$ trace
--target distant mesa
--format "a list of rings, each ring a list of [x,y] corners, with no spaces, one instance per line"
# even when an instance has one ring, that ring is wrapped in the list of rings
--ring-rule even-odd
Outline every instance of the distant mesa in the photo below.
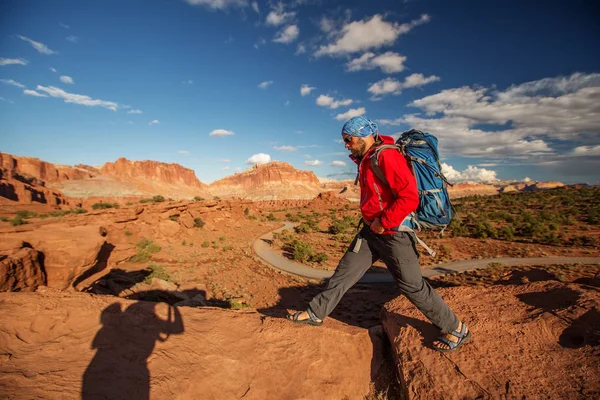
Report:
[[[201,182],[192,170],[175,163],[164,163],[150,160],[136,161],[121,158],[98,167],[81,164],[70,166],[54,164],[35,158],[0,153],[0,201],[47,204],[53,206],[79,206],[103,200],[120,203],[129,202],[158,195],[177,200],[199,197],[206,198],[218,197],[223,199],[234,198],[256,201],[287,200],[313,200],[320,194],[320,201],[333,201],[327,193],[331,192],[338,198],[355,202],[359,200],[359,187],[351,180],[339,181],[317,177],[312,171],[298,170],[288,163],[275,161],[262,165],[255,165],[240,173],[228,176],[209,185]],[[514,182],[476,183],[458,183],[448,189],[452,198],[474,195],[491,195],[508,192],[542,190],[565,186],[560,182]]]

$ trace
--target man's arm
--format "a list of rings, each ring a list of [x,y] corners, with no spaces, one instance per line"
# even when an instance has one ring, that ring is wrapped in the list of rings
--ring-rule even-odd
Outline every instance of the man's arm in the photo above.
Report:
[[[382,172],[389,184],[389,187],[395,197],[384,210],[380,219],[382,227],[388,230],[399,226],[410,213],[416,210],[419,204],[419,200],[416,179],[409,168],[406,160],[402,154],[397,151],[388,150],[380,152],[379,159],[379,165]]]

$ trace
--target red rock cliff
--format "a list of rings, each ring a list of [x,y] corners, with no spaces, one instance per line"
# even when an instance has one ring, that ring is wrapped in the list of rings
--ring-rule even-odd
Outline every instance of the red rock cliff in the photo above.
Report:
[[[17,175],[27,178],[35,178],[42,181],[51,183],[69,180],[87,179],[95,176],[99,173],[95,168],[87,166],[76,166],[76,167],[57,165],[36,158],[16,156],[4,153],[0,153],[0,177],[7,179],[13,178]]]
[[[177,184],[201,188],[206,187],[206,184],[201,183],[196,176],[193,170],[184,167],[175,163],[171,164],[147,160],[143,161],[131,161],[125,158],[120,158],[114,162],[106,162],[100,170],[101,174],[111,175],[125,181],[129,181],[139,179],[147,179],[169,184]]]
[[[235,174],[214,182],[210,186],[214,188],[225,186],[241,186],[245,188],[253,188],[257,186],[274,183],[286,184],[291,183],[300,183],[308,185],[320,185],[319,181],[315,174],[311,171],[296,170],[293,166],[285,162],[276,162],[274,161],[267,164],[254,166],[241,173]]]

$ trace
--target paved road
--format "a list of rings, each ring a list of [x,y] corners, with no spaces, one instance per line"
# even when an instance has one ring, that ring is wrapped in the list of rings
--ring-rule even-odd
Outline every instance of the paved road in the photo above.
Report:
[[[578,263],[593,264],[600,264],[600,257],[538,257],[534,258],[500,258],[480,259],[457,261],[423,269],[423,276],[428,277],[432,277],[454,272],[461,272],[474,269],[487,267],[491,263],[500,263],[504,265],[537,265],[560,264],[574,264]],[[307,278],[321,280],[329,278],[334,272],[331,271],[315,269],[288,259],[279,255],[271,250],[270,243],[272,240],[272,233],[292,228],[295,224],[289,222],[285,222],[283,227],[266,234],[262,236],[254,242],[253,247],[259,257],[276,268],[297,275]],[[360,283],[388,283],[393,282],[392,276],[388,273],[367,273],[360,281]]]

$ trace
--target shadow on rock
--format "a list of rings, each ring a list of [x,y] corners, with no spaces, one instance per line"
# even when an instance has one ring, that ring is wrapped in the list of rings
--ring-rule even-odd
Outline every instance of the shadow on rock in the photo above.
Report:
[[[399,290],[394,283],[384,284],[364,285],[358,284],[351,288],[344,296],[334,311],[329,317],[347,324],[367,329],[381,324],[379,314],[383,305],[387,302],[400,295]],[[305,310],[312,298],[323,290],[326,284],[308,284],[304,286],[284,287],[279,289],[279,301],[274,306],[256,310],[261,314],[276,318],[285,318],[291,310]]]
[[[591,309],[572,322],[571,325],[562,332],[559,338],[559,344],[567,348],[579,348],[588,345],[594,347],[600,345],[600,312],[596,309]]]
[[[170,335],[181,334],[184,330],[183,321],[177,307],[168,306],[168,315],[165,320],[155,314],[156,303],[146,302],[135,302],[122,311],[120,303],[111,304],[101,313],[101,322],[103,326],[94,338],[91,347],[98,350],[83,375],[82,384],[82,400],[101,399],[149,399],[150,387],[150,377],[147,362],[148,357],[152,354],[156,341],[163,342],[169,339]]]

